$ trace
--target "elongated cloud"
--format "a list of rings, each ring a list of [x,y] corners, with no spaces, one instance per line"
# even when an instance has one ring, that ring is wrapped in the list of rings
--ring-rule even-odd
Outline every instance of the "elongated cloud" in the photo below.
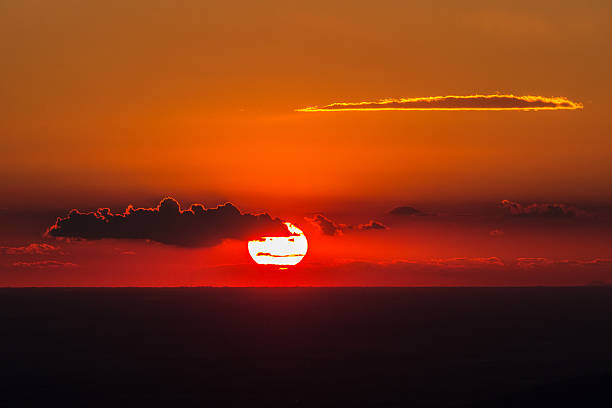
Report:
[[[501,111],[510,110],[527,111],[550,110],[574,110],[584,108],[581,103],[574,102],[564,97],[522,96],[507,94],[491,94],[489,95],[468,95],[460,96],[456,95],[391,99],[386,99],[377,101],[357,102],[338,102],[322,106],[315,106],[298,109],[295,111],[302,112],[362,111],[399,111],[403,110],[422,111]]]
[[[101,208],[94,212],[81,212],[73,209],[66,218],[58,218],[56,223],[47,230],[47,235],[55,237],[76,238],[92,240],[107,238],[118,239],[141,239],[150,240],[166,244],[187,247],[205,247],[217,245],[225,239],[255,239],[263,235],[290,236],[291,234],[281,220],[264,213],[258,215],[240,212],[236,207],[229,203],[213,208],[206,209],[202,204],[192,204],[189,209],[182,210],[178,202],[169,197],[162,200],[156,208],[135,208],[130,206],[122,213],[113,213],[107,208]]]

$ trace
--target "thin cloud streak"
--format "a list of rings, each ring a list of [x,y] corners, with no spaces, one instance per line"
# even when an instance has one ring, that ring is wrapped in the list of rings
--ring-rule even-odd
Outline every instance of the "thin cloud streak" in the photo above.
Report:
[[[39,269],[48,268],[73,267],[77,267],[78,265],[74,263],[70,262],[64,262],[53,260],[45,260],[43,261],[35,261],[31,262],[21,261],[12,263],[12,266],[16,268],[35,268]]]
[[[326,112],[349,111],[528,111],[551,110],[572,110],[583,109],[583,105],[578,102],[574,102],[564,97],[550,97],[526,95],[520,96],[509,94],[493,94],[485,95],[477,94],[475,95],[455,95],[407,98],[387,99],[377,101],[355,102],[338,102],[322,106],[315,106],[297,109],[296,112]]]

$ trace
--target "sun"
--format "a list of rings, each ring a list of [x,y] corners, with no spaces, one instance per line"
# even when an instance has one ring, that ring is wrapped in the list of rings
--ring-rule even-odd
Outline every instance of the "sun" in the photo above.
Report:
[[[248,250],[250,255],[257,264],[268,265],[272,265],[289,266],[298,264],[305,257],[308,247],[307,240],[302,230],[288,222],[284,222],[287,228],[292,235],[285,237],[262,237],[256,240],[252,240],[248,242]]]

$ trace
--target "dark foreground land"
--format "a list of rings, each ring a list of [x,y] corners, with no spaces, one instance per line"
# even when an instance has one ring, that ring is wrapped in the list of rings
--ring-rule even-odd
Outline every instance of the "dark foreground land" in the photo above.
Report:
[[[612,288],[331,288],[225,289],[196,288],[134,289],[0,289],[0,406],[132,406],[136,407],[177,406],[267,406],[392,407],[396,406],[457,407],[580,407],[612,407]]]

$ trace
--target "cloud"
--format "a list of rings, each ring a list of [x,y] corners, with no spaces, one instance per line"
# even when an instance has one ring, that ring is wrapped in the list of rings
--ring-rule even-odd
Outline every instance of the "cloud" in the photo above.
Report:
[[[516,258],[516,265],[520,268],[529,268],[545,266],[551,265],[555,262],[547,258],[539,257],[527,257],[523,258]]]
[[[51,252],[58,251],[59,248],[49,244],[43,243],[33,243],[26,246],[16,247],[0,247],[0,249],[4,250],[4,253],[10,255],[40,255],[47,254]]]
[[[530,257],[532,258],[525,257],[525,258],[516,258],[516,264],[519,268],[528,269],[547,267],[559,267],[564,266],[583,267],[603,267],[608,268],[612,266],[612,259],[604,258],[582,259],[553,259],[541,257]]]
[[[399,216],[408,216],[421,215],[425,215],[423,212],[413,207],[409,206],[401,206],[399,207],[393,208],[389,213],[389,214]]]
[[[572,218],[590,216],[588,212],[571,205],[555,203],[534,203],[529,205],[525,205],[507,200],[501,200],[500,205],[506,212],[508,216],[523,217],[559,218]]]
[[[601,265],[611,267],[612,265],[612,259],[604,258],[595,258],[593,259],[579,260],[575,261],[573,261],[582,266],[597,266]]]
[[[377,221],[371,220],[367,223],[359,224],[355,229],[353,225],[338,223],[321,214],[315,214],[312,218],[306,217],[305,219],[315,225],[324,235],[333,236],[337,236],[342,235],[346,232],[356,230],[364,231],[373,230],[384,230],[389,228],[387,226]]]
[[[574,102],[564,97],[522,96],[507,94],[496,94],[482,95],[478,94],[461,96],[456,95],[391,99],[363,102],[337,102],[322,106],[313,106],[295,110],[301,112],[361,111],[391,111],[408,110],[459,111],[463,110],[480,111],[488,110],[492,111],[513,110],[527,111],[548,110],[574,110],[584,108],[581,103]]]
[[[306,217],[306,220],[312,223],[318,227],[321,232],[325,235],[331,236],[338,235],[342,235],[344,231],[352,229],[352,225],[341,224],[337,223],[321,214],[315,214],[312,218]]]
[[[48,268],[71,267],[75,267],[79,265],[71,262],[63,262],[52,260],[45,260],[44,261],[22,262],[24,261],[15,262],[11,265],[14,267],[23,268]]]
[[[94,212],[81,212],[73,209],[66,218],[57,218],[57,222],[48,229],[46,235],[55,237],[78,238],[92,240],[107,238],[120,239],[145,239],[171,245],[186,247],[206,247],[218,244],[225,239],[255,239],[263,235],[282,236],[290,236],[290,233],[280,219],[274,218],[265,213],[257,215],[241,212],[230,203],[207,209],[201,204],[192,204],[189,209],[183,210],[175,199],[169,197],[163,199],[156,208],[135,208],[129,205],[124,212],[114,214],[107,208],[101,208]]]
[[[364,224],[361,224],[357,227],[361,230],[384,230],[389,228],[385,225],[379,222],[372,220],[371,219],[368,223]]]
[[[437,267],[452,268],[463,268],[483,266],[505,266],[504,262],[499,257],[457,257],[453,258],[441,258],[425,260],[398,260],[391,263],[396,264],[405,264]]]

